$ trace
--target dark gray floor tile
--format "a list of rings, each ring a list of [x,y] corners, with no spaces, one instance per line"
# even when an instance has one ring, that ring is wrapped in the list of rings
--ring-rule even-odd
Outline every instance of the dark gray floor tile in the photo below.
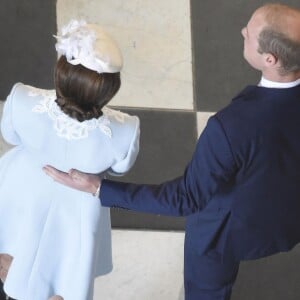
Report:
[[[121,181],[140,183],[159,183],[180,176],[184,171],[185,167],[192,155],[195,145],[197,137],[196,126],[196,114],[192,112],[170,111],[121,109],[131,114],[135,114],[139,116],[141,121],[141,140],[140,153],[136,162],[133,168],[126,176],[119,179]],[[170,217],[140,213],[136,213],[119,209],[112,209],[112,223],[113,227],[131,228],[168,229],[184,229],[184,219],[179,217]]]
[[[300,253],[300,247],[298,246],[290,252],[282,253],[258,260],[253,261],[243,262],[241,265],[236,284],[233,290],[232,300],[295,300],[300,299],[299,269]]]
[[[247,1],[235,0],[229,1],[207,0],[203,1],[191,0],[191,15],[192,37],[194,81],[194,93],[195,103],[198,111],[216,111],[228,104],[235,95],[249,83],[256,84],[259,79],[260,75],[249,67],[243,58],[243,39],[239,31],[247,24],[250,15],[254,9],[261,1]]]
[[[11,0],[2,2],[0,13],[0,34],[1,38],[0,57],[1,70],[0,91],[0,99],[4,100],[15,82],[21,82],[43,88],[48,88],[53,87],[53,67],[56,60],[55,40],[52,34],[56,34],[56,1],[47,1],[33,0],[29,1]]]

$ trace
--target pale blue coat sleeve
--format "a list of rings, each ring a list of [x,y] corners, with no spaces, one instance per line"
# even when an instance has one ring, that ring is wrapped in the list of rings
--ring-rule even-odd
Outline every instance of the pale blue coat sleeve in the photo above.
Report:
[[[138,117],[134,117],[135,119],[135,126],[132,137],[127,154],[122,160],[118,161],[113,165],[112,165],[110,170],[108,171],[109,175],[111,175],[116,176],[121,175],[128,171],[133,165],[136,160],[137,156],[139,152],[140,130],[140,122]]]
[[[13,100],[16,89],[20,84],[21,83],[16,83],[18,84],[15,84],[7,98],[6,102],[4,104],[2,117],[1,124],[1,132],[4,139],[7,143],[14,145],[18,145],[22,142],[20,138],[15,130],[13,122]]]

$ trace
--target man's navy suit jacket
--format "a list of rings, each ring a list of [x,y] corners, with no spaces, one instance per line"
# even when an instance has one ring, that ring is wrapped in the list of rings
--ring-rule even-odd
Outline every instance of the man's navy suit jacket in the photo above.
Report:
[[[177,216],[187,216],[186,227],[186,247],[192,247],[202,254],[211,249],[215,249],[224,257],[231,256],[234,260],[254,259],[282,251],[287,251],[300,241],[300,86],[286,89],[268,88],[248,85],[228,106],[211,117],[199,139],[193,156],[182,177],[157,185],[145,185],[121,183],[103,180],[100,197],[103,206],[121,207],[131,210]]]

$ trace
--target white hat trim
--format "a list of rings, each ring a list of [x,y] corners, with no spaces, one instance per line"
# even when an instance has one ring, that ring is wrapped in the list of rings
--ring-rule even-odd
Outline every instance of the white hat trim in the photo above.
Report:
[[[104,32],[100,26],[86,23],[85,21],[72,20],[70,23],[63,27],[61,31],[61,35],[55,36],[57,38],[56,49],[59,55],[64,55],[69,63],[76,65],[80,64],[91,70],[95,71],[98,73],[112,73],[119,72],[122,68],[123,62],[121,53],[116,43],[109,35]]]

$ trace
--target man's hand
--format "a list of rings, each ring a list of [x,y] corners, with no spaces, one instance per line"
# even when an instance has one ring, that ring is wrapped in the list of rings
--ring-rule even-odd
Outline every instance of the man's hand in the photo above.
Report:
[[[8,254],[2,254],[4,253],[0,254],[0,278],[2,281],[3,282],[6,280],[7,274],[13,259],[13,257]]]
[[[64,300],[64,298],[58,295],[56,295],[51,297],[47,300]]]
[[[51,177],[57,182],[72,188],[95,195],[99,189],[101,182],[101,180],[100,175],[90,174],[84,173],[74,169],[72,169],[67,173],[61,171],[51,166],[46,166],[42,168],[44,169],[43,170],[47,175]]]

